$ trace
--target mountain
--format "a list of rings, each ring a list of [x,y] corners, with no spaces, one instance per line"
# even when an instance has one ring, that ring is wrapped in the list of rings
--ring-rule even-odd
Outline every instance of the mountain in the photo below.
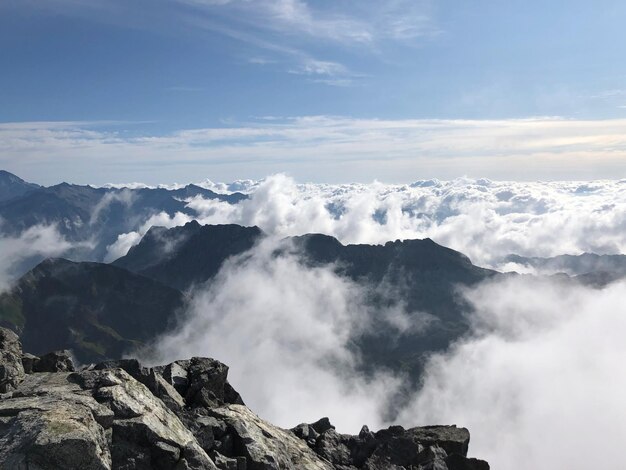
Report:
[[[107,264],[85,262],[77,263],[62,259],[48,259],[23,276],[11,290],[0,295],[0,325],[10,328],[19,333],[26,348],[36,354],[55,349],[71,349],[80,362],[91,362],[120,357],[172,327],[176,312],[183,306],[183,297],[180,292],[150,279]]]
[[[197,357],[151,368],[144,367],[136,360],[109,361],[77,370],[65,351],[53,352],[40,357],[24,354],[18,338],[13,332],[0,328],[0,392],[5,392],[0,401],[0,469],[64,469],[99,470],[111,469],[264,470],[292,469],[311,470],[410,470],[489,470],[488,462],[467,457],[470,435],[467,429],[454,426],[429,426],[406,429],[397,425],[372,433],[365,425],[358,435],[339,434],[326,417],[310,424],[303,423],[292,429],[282,429],[256,416],[227,381],[228,367],[214,359]]]
[[[31,191],[40,188],[37,184],[27,182],[13,174],[3,170],[0,170],[0,202],[6,201],[15,198],[19,197]]]
[[[185,290],[196,284],[202,283],[216,275],[225,260],[231,256],[248,251],[263,235],[258,227],[244,227],[237,225],[208,225],[202,226],[195,220],[182,226],[169,229],[162,227],[153,227],[148,231],[139,244],[131,248],[127,255],[113,262],[112,264],[146,276],[180,290]]]
[[[116,241],[119,235],[137,230],[152,216],[163,212],[172,217],[178,212],[186,214],[192,217],[197,215],[193,210],[187,207],[185,200],[195,197],[217,200],[231,204],[235,204],[248,197],[242,193],[219,194],[193,184],[174,190],[159,188],[101,188],[63,183],[48,187],[39,187],[25,182],[5,172],[0,174],[0,218],[3,222],[0,226],[0,235],[18,236],[27,229],[39,225],[54,225],[65,239],[76,244],[76,247],[64,256],[76,259],[102,262],[107,254],[107,247]],[[12,196],[8,198],[2,199],[4,180],[17,182],[9,184]]]
[[[506,262],[514,263],[532,269],[539,274],[549,275],[563,273],[584,284],[599,287],[604,286],[616,280],[626,277],[626,255],[600,255],[592,253],[584,253],[580,255],[561,255],[553,257],[524,257],[517,255],[510,255],[505,258]]]
[[[497,272],[474,266],[465,255],[437,244],[430,239],[389,242],[383,245],[343,245],[333,237],[317,234],[283,239],[275,256],[294,250],[305,264],[320,266],[328,266],[341,276],[348,277],[364,288],[367,297],[365,302],[377,310],[397,304],[415,318],[415,325],[400,333],[389,325],[384,317],[375,319],[378,324],[372,333],[354,339],[355,347],[363,358],[364,372],[373,372],[382,367],[406,372],[416,383],[419,379],[426,356],[435,351],[442,351],[467,331],[469,306],[462,303],[457,293],[458,287],[474,285],[486,279],[500,276]],[[234,225],[201,226],[195,221],[170,230],[154,226],[140,242],[114,264],[181,290],[210,281],[227,258],[245,252],[265,236],[257,227],[242,227]],[[423,328],[417,327],[426,314],[431,321]]]

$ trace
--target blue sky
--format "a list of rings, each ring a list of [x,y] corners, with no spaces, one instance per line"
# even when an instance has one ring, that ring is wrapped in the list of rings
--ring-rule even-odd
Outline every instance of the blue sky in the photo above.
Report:
[[[130,181],[167,182],[178,180],[257,178],[284,170],[303,181],[410,180],[425,177],[485,176],[502,179],[548,179],[626,177],[620,137],[626,113],[625,31],[626,3],[617,1],[464,1],[396,0],[385,2],[365,0],[4,0],[0,5],[0,122],[1,166],[46,184],[66,179],[82,182]],[[531,156],[521,147],[528,129],[516,130],[520,119],[541,123],[543,141],[554,135],[554,118],[564,121],[565,135],[578,137],[575,142],[561,142],[537,149]],[[470,152],[462,144],[479,127],[483,143]],[[191,141],[180,138],[202,130],[214,137]],[[369,141],[386,143],[372,153],[358,144]],[[434,119],[443,123],[435,130],[426,124]],[[321,142],[320,154],[315,154],[315,141]],[[507,138],[498,132],[508,124]]]

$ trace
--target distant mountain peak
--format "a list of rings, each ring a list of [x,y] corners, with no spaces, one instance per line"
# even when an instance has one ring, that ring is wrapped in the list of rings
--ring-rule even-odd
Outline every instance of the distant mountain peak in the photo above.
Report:
[[[40,186],[36,184],[27,182],[16,175],[5,170],[0,170],[0,202],[12,199],[23,195],[28,192],[39,188]]]

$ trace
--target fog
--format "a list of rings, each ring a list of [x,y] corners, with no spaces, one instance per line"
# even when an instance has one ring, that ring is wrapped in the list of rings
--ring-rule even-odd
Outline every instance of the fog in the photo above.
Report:
[[[523,468],[581,470],[591,468],[622,469],[621,443],[626,439],[626,403],[622,398],[626,380],[622,372],[626,356],[626,283],[617,283],[600,290],[550,279],[520,276],[501,281],[484,283],[461,294],[473,307],[470,333],[445,353],[430,357],[421,389],[413,390],[411,399],[394,421],[407,427],[432,424],[455,424],[469,428],[472,436],[469,454],[488,460],[494,469],[511,470]],[[264,418],[285,427],[329,415],[339,431],[357,433],[364,423],[375,429],[392,424],[385,413],[403,384],[402,377],[383,371],[372,380],[365,380],[357,371],[359,358],[349,349],[350,339],[371,329],[374,314],[389,318],[389,328],[410,318],[405,311],[375,312],[364,303],[364,288],[336,275],[330,268],[307,268],[292,254],[276,258],[270,255],[275,245],[268,242],[248,256],[229,262],[212,285],[196,290],[182,328],[156,341],[158,352],[143,353],[143,359],[156,364],[197,355],[213,356],[231,366],[229,378],[251,408]]]
[[[273,253],[280,243],[269,238],[248,255],[229,261],[211,285],[196,290],[180,330],[155,340],[156,351],[145,351],[141,354],[148,363],[163,363],[196,355],[210,356],[230,365],[229,379],[250,407],[263,417],[281,426],[290,427],[305,421],[311,422],[328,415],[343,429],[358,432],[363,424],[381,427],[389,394],[399,386],[401,380],[383,371],[368,381],[357,372],[360,358],[349,348],[351,339],[371,329],[373,315],[387,321],[390,328],[402,331],[409,319],[397,308],[377,313],[364,302],[365,294],[362,287],[336,275],[330,267],[306,267],[293,252],[276,257]]]
[[[474,263],[503,270],[522,268],[504,261],[505,255],[550,256],[566,253],[622,253],[626,251],[626,181],[538,183],[512,183],[484,180],[422,181],[409,185],[302,185],[281,174],[256,182],[241,182],[221,189],[246,190],[251,198],[235,205],[195,197],[187,202],[198,216],[155,214],[141,221],[134,231],[122,234],[108,248],[107,262],[122,256],[154,225],[174,227],[195,219],[202,223],[235,223],[260,226],[270,237],[251,252],[228,261],[211,284],[194,288],[180,329],[157,340],[155,349],[140,351],[144,361],[163,363],[196,355],[215,357],[230,366],[230,380],[249,406],[261,416],[286,428],[327,415],[342,432],[357,432],[364,423],[373,428],[389,425],[387,411],[404,379],[382,369],[375,378],[365,379],[359,372],[361,358],[351,349],[352,340],[374,328],[374,316],[399,333],[429,322],[429,313],[406,312],[399,306],[376,312],[366,302],[368,288],[336,275],[331,267],[309,267],[289,248],[282,256],[273,256],[283,236],[317,232],[333,235],[345,243],[382,243],[389,240],[427,237],[469,255]],[[598,290],[545,277],[518,276],[497,282],[488,282],[459,294],[472,305],[470,332],[446,353],[430,357],[421,389],[415,390],[397,420],[406,426],[454,423],[471,429],[470,454],[488,460],[494,469],[622,469],[621,443],[626,439],[626,403],[622,397],[625,384],[623,370],[626,359],[626,283],[615,283]],[[41,225],[0,241],[0,290],[8,286],[20,264],[31,257],[61,256],[73,248],[54,227]]]
[[[621,469],[624,465],[621,444],[626,438],[626,403],[623,398],[626,377],[623,372],[626,358],[626,283],[618,283],[601,290],[562,284],[544,279],[515,278],[502,282],[485,284],[465,294],[476,310],[472,335],[458,344],[448,353],[431,358],[422,389],[399,419],[405,424],[454,423],[468,427],[472,436],[470,452],[488,460],[493,468],[506,470],[523,468],[580,470],[592,468]]]
[[[25,230],[18,236],[0,236],[0,293],[10,287],[11,283],[23,272],[25,265],[30,266],[34,260],[39,260],[44,258],[61,256],[75,246],[62,236],[54,225],[36,225]]]

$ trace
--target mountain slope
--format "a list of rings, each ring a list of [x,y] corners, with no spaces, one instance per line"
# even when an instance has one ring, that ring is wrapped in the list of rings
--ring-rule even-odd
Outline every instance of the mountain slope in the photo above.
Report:
[[[275,255],[295,252],[304,263],[315,266],[327,266],[341,276],[348,277],[362,287],[365,297],[364,302],[376,311],[383,311],[385,307],[397,306],[414,319],[415,324],[400,332],[389,325],[388,321],[381,315],[371,332],[354,338],[355,351],[363,358],[363,370],[370,373],[385,366],[396,371],[405,371],[415,381],[419,380],[425,358],[431,352],[444,350],[467,331],[469,306],[464,304],[457,293],[457,288],[471,286],[500,274],[493,271],[474,266],[468,258],[459,252],[443,247],[428,239],[389,242],[384,245],[343,245],[333,237],[317,234],[288,238],[279,243]],[[117,260],[114,264],[183,290],[210,280],[216,275],[220,266],[231,256],[243,253],[264,236],[257,227],[221,226],[201,226],[195,221],[180,227],[169,229],[155,227],[125,256]],[[431,320],[426,327],[419,326],[425,315]]]
[[[0,296],[0,324],[19,332],[26,348],[36,354],[54,349],[71,349],[80,361],[87,362],[119,357],[145,342],[150,340],[173,325],[175,313],[183,306],[183,298],[180,292],[149,279],[110,265],[86,262],[76,263],[62,259],[48,259],[23,276],[12,290]]]
[[[0,173],[0,235],[18,236],[29,228],[40,225],[53,225],[65,239],[76,244],[75,248],[64,255],[73,259],[102,261],[107,254],[107,247],[115,242],[120,234],[136,231],[153,215],[164,213],[171,217],[180,212],[193,217],[197,215],[192,209],[188,208],[186,200],[197,197],[235,204],[248,197],[240,193],[220,194],[192,184],[175,190],[160,188],[142,188],[138,189],[120,188],[101,188],[63,183],[48,187],[40,187],[26,183],[13,175]],[[3,199],[4,192],[11,193],[13,197]],[[6,190],[3,190],[3,181],[9,182]]]
[[[215,276],[224,262],[228,257],[242,253],[252,248],[262,236],[262,232],[256,227],[244,227],[237,225],[227,225],[201,226],[196,220],[168,230],[162,227],[153,227],[148,231],[139,244],[131,248],[127,255],[113,262],[114,265],[151,278],[178,289],[185,290],[195,284],[201,283]]]
[[[19,197],[40,187],[39,186],[25,181],[13,174],[3,170],[0,170],[0,202]]]

